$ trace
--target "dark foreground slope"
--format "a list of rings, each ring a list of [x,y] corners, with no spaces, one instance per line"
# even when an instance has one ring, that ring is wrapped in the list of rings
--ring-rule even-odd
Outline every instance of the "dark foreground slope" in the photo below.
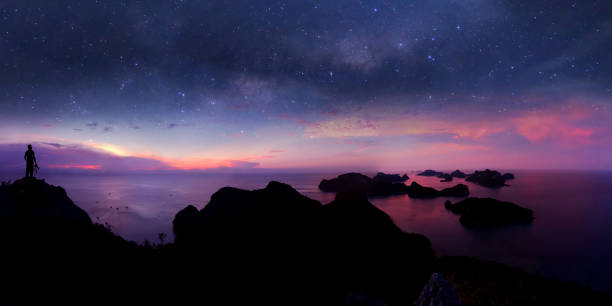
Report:
[[[611,305],[612,297],[610,293],[602,293],[578,286],[574,283],[567,283],[546,278],[542,276],[529,274],[519,268],[511,267],[495,262],[477,260],[469,257],[452,256],[436,259],[435,269],[445,276],[454,286],[463,306],[506,305]]]
[[[178,213],[174,221],[177,242],[157,247],[138,246],[115,235],[103,226],[92,223],[86,213],[72,203],[63,189],[33,179],[0,186],[0,229],[4,235],[1,258],[4,283],[1,288],[0,304],[83,304],[103,302],[113,304],[131,302],[146,303],[229,305],[235,304],[338,305],[366,300],[391,305],[409,305],[430,276],[434,255],[428,239],[421,235],[404,233],[396,227],[387,215],[369,203],[365,197],[341,194],[331,203],[325,206],[300,194],[288,185],[272,182],[263,190],[248,191],[225,187],[214,194],[209,204],[201,211],[191,206]]]
[[[520,278],[498,269],[488,269],[489,264],[472,259],[460,260],[444,259],[435,261],[429,240],[421,235],[404,233],[395,226],[389,216],[369,203],[364,196],[352,193],[338,193],[335,200],[325,205],[305,197],[287,185],[271,181],[265,189],[249,191],[226,187],[221,189],[211,197],[210,203],[200,210],[190,205],[175,216],[174,225],[176,239],[174,243],[154,247],[137,245],[111,233],[106,227],[92,223],[86,213],[72,203],[62,188],[49,185],[42,181],[30,179],[0,186],[0,229],[3,238],[0,259],[3,281],[0,285],[0,304],[18,305],[27,304],[91,304],[246,305],[410,305],[430,278],[433,271],[438,271],[451,281],[463,303],[469,305],[486,305],[499,295],[510,301],[506,305],[520,304],[527,298],[541,304],[560,301],[584,301],[588,304],[610,304],[607,295],[550,280],[529,281],[529,287],[523,287],[524,280],[532,277],[517,269]]]

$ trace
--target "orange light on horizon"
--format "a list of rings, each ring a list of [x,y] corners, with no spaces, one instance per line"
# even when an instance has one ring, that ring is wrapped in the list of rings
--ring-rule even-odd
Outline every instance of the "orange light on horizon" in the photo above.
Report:
[[[97,170],[101,169],[101,166],[99,165],[70,164],[52,164],[48,166],[50,167],[48,168],[59,169],[76,169],[93,170]]]

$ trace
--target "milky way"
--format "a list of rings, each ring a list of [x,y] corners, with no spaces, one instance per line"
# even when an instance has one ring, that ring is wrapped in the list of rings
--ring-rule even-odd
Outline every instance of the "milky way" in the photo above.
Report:
[[[391,1],[3,1],[0,7],[0,160],[6,168],[21,167],[20,145],[34,142],[53,169],[120,170],[115,161],[132,165],[128,170],[237,168],[381,170],[435,168],[612,168],[612,53],[612,3],[608,1],[491,1],[481,0]]]

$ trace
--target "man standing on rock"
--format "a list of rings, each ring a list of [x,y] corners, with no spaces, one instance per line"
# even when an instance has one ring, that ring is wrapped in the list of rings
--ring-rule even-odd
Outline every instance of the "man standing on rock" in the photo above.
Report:
[[[32,150],[32,146],[33,145],[29,144],[28,149],[25,153],[24,158],[26,161],[26,177],[33,177],[34,167],[38,168],[34,151]]]

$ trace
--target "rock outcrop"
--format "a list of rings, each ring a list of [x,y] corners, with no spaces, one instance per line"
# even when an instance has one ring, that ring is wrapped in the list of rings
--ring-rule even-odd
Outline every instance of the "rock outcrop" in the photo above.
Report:
[[[73,203],[71,199],[67,196],[66,191],[61,187],[50,185],[43,180],[39,180],[34,178],[24,178],[9,184],[5,184],[0,187],[0,203],[2,203],[2,209],[0,209],[0,218],[10,218],[14,217],[27,218],[48,217],[61,218],[67,221],[77,222],[87,224],[92,224],[91,220],[87,213]]]
[[[449,201],[445,201],[445,207],[453,212],[461,215],[460,220],[461,224],[467,227],[480,228],[484,228],[515,224],[524,224],[532,222],[534,213],[530,210],[509,202],[504,202],[491,198],[478,198],[472,197],[454,204]]]

